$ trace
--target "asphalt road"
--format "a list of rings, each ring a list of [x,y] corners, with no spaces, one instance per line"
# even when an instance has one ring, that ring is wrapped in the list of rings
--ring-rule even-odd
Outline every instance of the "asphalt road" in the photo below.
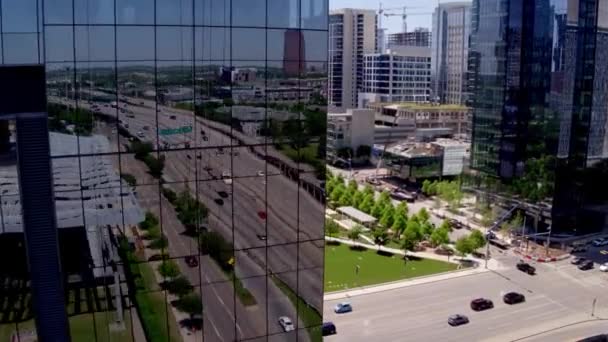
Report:
[[[560,327],[597,318],[608,318],[608,283],[602,273],[591,271],[580,271],[565,262],[554,265],[537,265],[538,272],[537,276],[530,276],[514,269],[516,258],[503,256],[505,267],[500,273],[489,272],[357,297],[349,299],[355,310],[351,313],[340,315],[333,313],[332,308],[340,300],[325,302],[324,320],[335,322],[339,334],[326,338],[326,341],[502,341],[514,341],[528,337],[534,341],[566,341],[602,331],[603,326],[608,332],[608,324],[598,323],[588,331],[576,326],[555,330]],[[496,308],[483,312],[473,312],[469,307],[471,299],[482,297],[492,299]],[[526,295],[526,302],[514,306],[502,303],[502,294],[510,291],[516,291]],[[459,327],[450,327],[447,323],[447,316],[458,313],[469,316],[470,323]],[[596,299],[595,316],[591,316],[592,305]],[[546,331],[548,338],[543,335],[535,335]]]
[[[183,190],[184,183],[171,182],[187,182],[189,190],[210,208],[210,227],[219,231],[226,239],[234,241],[235,248],[244,250],[236,253],[235,272],[260,303],[267,303],[268,332],[280,340],[282,332],[275,319],[283,314],[295,318],[295,309],[281,291],[265,275],[267,269],[277,274],[313,306],[322,308],[323,243],[297,243],[296,241],[323,239],[323,206],[306,192],[298,188],[297,184],[283,176],[280,171],[251,153],[248,147],[240,147],[228,136],[203,125],[202,120],[182,111],[164,108],[156,116],[153,108],[145,106],[127,106],[132,113],[120,113],[119,118],[127,124],[130,132],[143,140],[162,145],[170,143],[172,151],[162,152],[166,158],[164,173],[169,184],[176,191]],[[160,129],[184,126],[193,126],[192,133],[158,137],[155,129],[157,121]],[[114,132],[111,140],[118,142],[111,148],[116,151],[128,141]],[[233,184],[227,184],[219,178],[223,172],[233,170]],[[266,311],[240,313],[240,317],[251,315],[266,317]],[[116,109],[101,106],[101,111],[108,115],[116,115]],[[177,250],[171,256],[178,257],[190,254],[190,250]],[[258,334],[250,337],[266,332],[263,324],[257,327]],[[187,140],[194,150],[182,150]],[[266,212],[266,219],[260,219],[259,211]],[[219,154],[217,146],[222,146],[225,153]],[[219,192],[226,192],[229,196],[223,199]],[[122,164],[133,162],[123,157]],[[223,204],[219,205],[216,200],[222,198]],[[202,128],[208,139],[203,139]],[[289,339],[293,332],[284,337]],[[259,238],[266,235],[266,240]],[[257,307],[264,309],[264,304]]]

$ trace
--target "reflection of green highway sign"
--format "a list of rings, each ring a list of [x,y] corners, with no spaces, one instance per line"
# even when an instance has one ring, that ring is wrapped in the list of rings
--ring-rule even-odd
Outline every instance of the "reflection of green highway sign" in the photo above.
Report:
[[[192,132],[192,126],[184,126],[177,128],[165,129],[161,129],[159,133],[161,134],[159,135],[166,135],[183,134]]]

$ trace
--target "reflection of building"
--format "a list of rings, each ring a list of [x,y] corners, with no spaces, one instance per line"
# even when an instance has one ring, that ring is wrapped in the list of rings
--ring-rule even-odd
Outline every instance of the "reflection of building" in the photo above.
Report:
[[[404,47],[393,50],[389,50],[383,54],[367,54],[364,58],[364,67],[362,91],[359,95],[359,108],[365,108],[369,102],[428,102],[430,90],[430,67],[431,63],[430,50],[426,47]]]
[[[223,87],[219,89],[216,89],[217,94],[223,94],[226,96],[230,96],[234,102],[238,104],[257,103],[264,103],[267,101],[281,103],[296,103],[300,101],[310,101],[314,89],[310,87],[305,87],[285,85],[286,86],[270,86],[266,87],[250,86],[241,86]]]
[[[329,105],[340,108],[356,108],[358,101],[358,94],[363,82],[364,54],[374,53],[376,49],[376,13],[372,10],[348,9],[339,9],[331,12],[329,19],[329,80],[328,101]]]
[[[287,76],[298,76],[305,71],[305,41],[303,32],[298,29],[286,29],[284,35],[284,54],[283,67],[284,71]]]
[[[0,329],[14,339],[24,341],[22,330],[35,330],[38,341],[69,341],[73,326],[80,327],[71,340],[96,341],[101,330],[105,339],[125,341],[153,339],[180,340],[180,330],[201,341],[273,340],[316,340],[309,332],[320,332],[322,319],[303,325],[298,316],[298,304],[319,317],[323,311],[324,195],[314,170],[324,170],[324,143],[322,96],[312,106],[307,87],[277,84],[261,90],[258,104],[266,114],[281,116],[268,108],[288,108],[302,115],[273,131],[272,139],[254,139],[233,128],[232,117],[219,112],[222,107],[231,109],[231,87],[254,86],[253,98],[257,100],[257,87],[286,76],[279,71],[283,57],[266,62],[267,39],[281,27],[301,27],[321,37],[326,36],[328,0],[282,1],[280,6],[265,6],[278,1],[220,1],[231,6],[207,6],[191,18],[193,1],[99,1],[100,7],[73,0],[40,12],[37,0],[2,3],[0,38],[0,120],[16,120],[17,170],[0,154],[0,232],[0,268],[2,272],[3,318]],[[166,315],[169,295],[157,268],[168,250],[181,276],[193,286],[193,315]],[[223,249],[216,259],[200,255],[198,237],[215,232],[215,246]],[[300,140],[305,115],[310,107],[315,108],[315,134]],[[318,73],[305,76],[323,77],[327,45],[318,43],[314,65]],[[234,291],[235,284],[256,301],[258,310],[250,310]],[[275,321],[280,314],[291,317],[296,331],[283,332]],[[146,336],[132,335],[130,329],[140,322]],[[150,320],[136,315],[140,306],[147,306]],[[305,165],[297,155],[304,150],[311,151]],[[174,106],[173,102],[200,103],[200,107]],[[299,51],[291,57],[299,68],[303,54]],[[324,90],[323,81],[316,79],[314,88]],[[15,239],[21,226],[27,238]],[[200,286],[203,279],[214,281],[212,286]],[[48,120],[46,109],[53,108],[53,117]],[[48,131],[55,130],[75,132],[67,135]],[[258,74],[247,66],[265,68]],[[19,70],[7,78],[5,71]],[[13,103],[18,111],[5,110]],[[143,235],[158,237],[148,242]],[[211,99],[217,92],[227,96]],[[284,50],[280,43],[276,56]]]
[[[350,109],[343,113],[328,113],[327,136],[327,154],[330,159],[337,157],[337,151],[346,147],[351,148],[355,154],[357,150],[362,145],[372,147],[374,140],[374,111],[367,109]]]
[[[471,2],[451,2],[447,3],[440,3],[433,14],[432,65],[432,91],[433,100],[441,103],[458,104],[464,104],[465,102],[467,68],[468,64],[468,50],[471,18],[470,13]]]
[[[475,0],[472,5],[472,30],[471,41],[473,74],[472,103],[474,110],[471,169],[498,178],[505,184],[515,184],[519,189],[527,187],[537,190],[532,195],[553,196],[552,217],[552,232],[584,234],[601,230],[608,226],[608,192],[603,185],[608,174],[608,91],[606,87],[608,80],[608,20],[605,15],[608,10],[608,1],[562,0],[510,1],[504,12],[496,13],[496,1]],[[490,37],[487,32],[500,32],[499,37]],[[528,193],[529,200],[535,203],[538,199]]]
[[[470,108],[457,105],[439,105],[408,103],[399,103],[395,104],[385,103],[374,103],[367,106],[375,111],[376,130],[375,139],[375,143],[389,143],[402,140],[429,141],[436,137],[458,136],[464,140],[468,140],[470,133],[471,113]]]
[[[388,36],[388,48],[393,49],[399,47],[407,46],[430,47],[431,43],[431,32],[426,28],[417,28],[410,32],[405,32],[390,34]]]

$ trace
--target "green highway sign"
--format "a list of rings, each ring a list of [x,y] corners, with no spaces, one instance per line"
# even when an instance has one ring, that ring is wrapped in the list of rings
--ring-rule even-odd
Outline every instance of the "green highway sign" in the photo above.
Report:
[[[183,134],[192,132],[192,126],[182,126],[182,127],[166,129],[162,129],[159,131],[160,135],[166,135]]]

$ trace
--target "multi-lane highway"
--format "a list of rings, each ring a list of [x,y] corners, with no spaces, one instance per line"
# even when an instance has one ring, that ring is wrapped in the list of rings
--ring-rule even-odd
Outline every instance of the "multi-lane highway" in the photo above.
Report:
[[[296,318],[296,312],[285,296],[266,275],[267,270],[277,274],[312,305],[321,309],[322,300],[323,243],[315,240],[323,239],[323,206],[272,166],[252,153],[248,146],[240,146],[230,137],[216,129],[211,129],[191,113],[163,107],[157,112],[151,103],[130,98],[130,102],[140,104],[127,106],[127,111],[117,114],[123,125],[133,135],[161,147],[169,145],[169,149],[160,152],[165,158],[165,174],[166,185],[176,191],[188,189],[210,208],[210,227],[218,231],[228,240],[233,241],[237,251],[235,269],[238,276],[261,304],[254,310],[237,312],[236,316],[232,313],[232,321],[246,321],[248,316],[257,317],[268,315],[268,333],[281,334],[275,319],[284,314]],[[193,128],[191,133],[159,136],[156,128],[162,129],[189,126]],[[118,110],[99,104],[99,111],[106,115],[115,116]],[[265,326],[261,325],[256,333],[244,335],[238,338],[249,338],[266,334]],[[177,250],[171,255],[177,257],[191,254],[189,250]],[[232,184],[221,179],[222,174],[231,171]],[[116,136],[114,141],[121,141],[114,146],[116,152],[120,145],[128,142],[123,138]],[[79,103],[81,107],[92,108],[89,104]],[[186,141],[191,149],[184,149]],[[262,144],[257,149],[266,149]]]
[[[354,308],[352,313],[337,315],[331,309],[339,300],[326,302],[324,320],[335,322],[339,334],[326,338],[326,341],[514,341],[570,341],[596,333],[608,332],[608,322],[600,321],[587,325],[574,324],[600,318],[608,318],[608,282],[603,273],[581,271],[565,262],[555,265],[538,265],[538,274],[532,277],[513,268],[516,261],[513,257],[504,257],[505,268],[496,272],[490,272],[454,278],[447,280],[350,298]],[[473,312],[469,307],[471,299],[483,297],[493,300],[495,307],[487,311]],[[502,294],[512,291],[520,292],[526,296],[526,303],[508,305],[502,302]],[[457,327],[447,325],[447,317],[453,314],[466,314],[470,320],[469,324]],[[596,303],[593,317],[591,313],[594,299]]]

